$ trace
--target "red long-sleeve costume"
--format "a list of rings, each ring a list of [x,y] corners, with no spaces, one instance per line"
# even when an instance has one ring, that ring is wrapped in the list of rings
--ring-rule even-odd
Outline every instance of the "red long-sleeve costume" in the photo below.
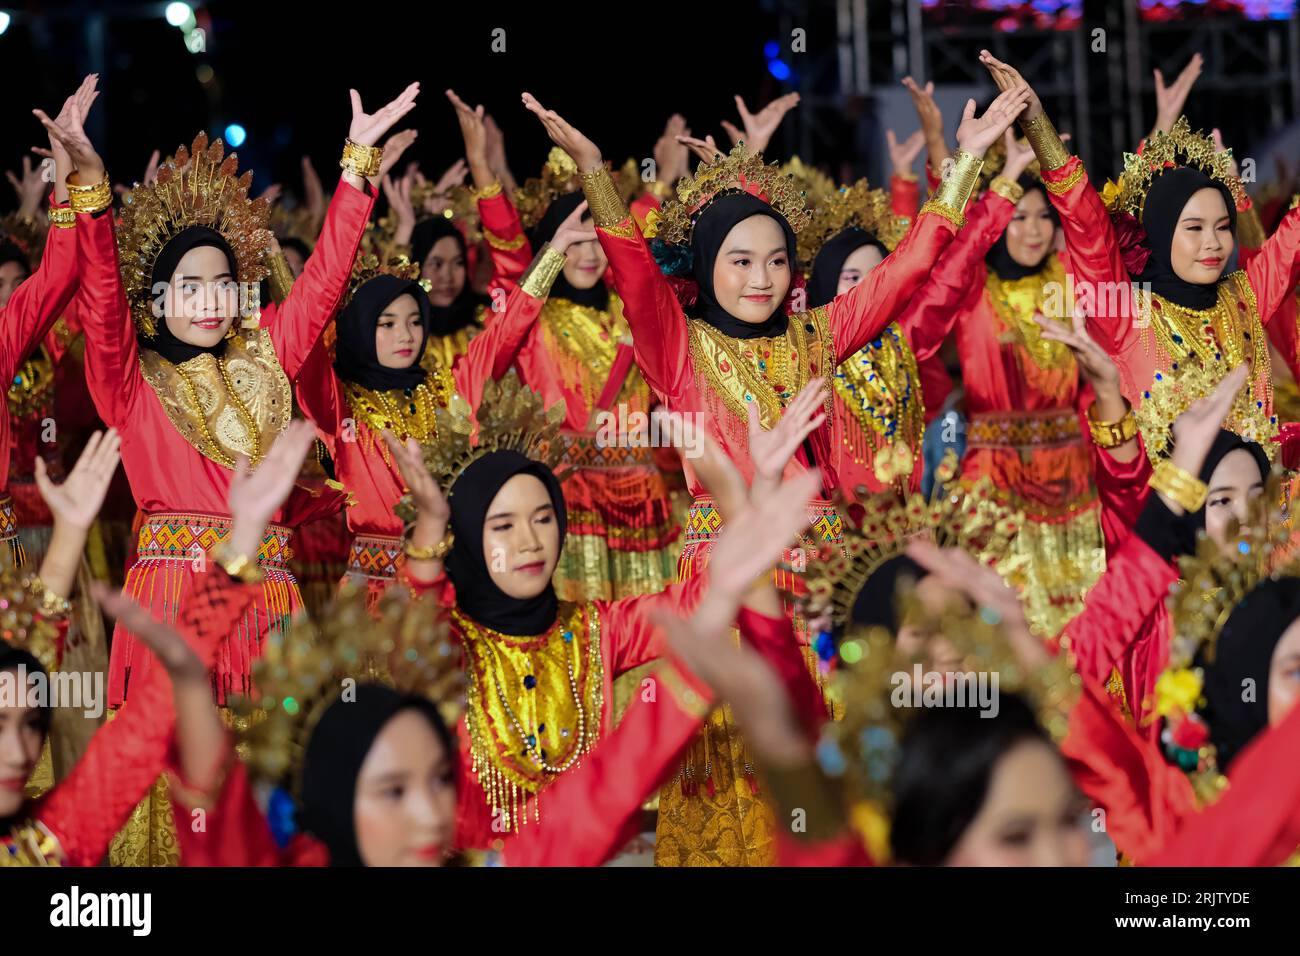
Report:
[[[58,784],[31,809],[30,820],[46,829],[58,842],[50,861],[75,866],[96,866],[104,856],[112,839],[164,768],[172,745],[175,716],[171,680],[163,666],[148,667],[131,700],[114,719],[95,733],[85,754],[65,780]],[[234,583],[223,570],[217,568],[197,574],[184,600],[174,626],[200,658],[210,664],[220,643],[257,597],[257,588]],[[5,851],[5,842],[0,838],[0,853]]]
[[[87,383],[102,418],[122,434],[122,461],[138,506],[142,513],[195,516],[198,526],[207,528],[224,521],[231,471],[202,454],[179,433],[141,370],[136,333],[123,292],[109,217],[94,218],[78,215],[82,270]],[[354,257],[373,204],[374,190],[362,192],[341,178],[330,207],[321,238],[284,304],[266,306],[260,318],[281,369],[291,382],[299,375],[312,349],[346,289]],[[256,603],[218,659],[220,699],[230,687],[246,687],[252,658],[257,656],[266,629],[301,604],[290,572],[268,569],[264,598]],[[164,620],[174,619],[179,602],[191,585],[193,554],[185,547],[180,556],[141,560],[128,572],[126,590]],[[118,627],[113,640],[109,679],[109,706],[119,706],[128,694],[128,679],[148,669],[148,657],[134,662],[132,635]],[[277,515],[277,524],[294,507],[292,503]],[[176,522],[182,534],[190,534],[186,525]]]

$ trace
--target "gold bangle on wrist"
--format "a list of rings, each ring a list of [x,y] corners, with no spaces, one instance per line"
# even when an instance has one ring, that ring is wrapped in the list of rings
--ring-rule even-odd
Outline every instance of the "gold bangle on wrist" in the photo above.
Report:
[[[522,247],[526,241],[526,236],[522,233],[517,235],[511,239],[503,239],[495,235],[489,229],[483,228],[483,237],[491,248],[503,251],[514,251]]]
[[[351,172],[363,178],[370,178],[379,174],[384,147],[360,145],[347,138],[340,161],[340,167],[346,171]]]
[[[40,608],[42,616],[48,619],[66,616],[71,610],[71,602],[66,598],[51,591],[38,576],[33,576],[30,580],[28,586],[30,593],[40,601]]]
[[[261,583],[265,576],[255,557],[251,558],[244,554],[234,555],[224,540],[213,547],[209,556],[223,568],[230,577],[245,584],[254,584]]]
[[[60,228],[74,228],[76,220],[76,212],[69,206],[62,206],[58,207],[52,206],[47,209],[47,216],[49,223],[53,226]]]
[[[283,303],[288,297],[294,283],[294,276],[285,256],[282,252],[267,255],[265,262],[268,268],[268,281],[272,300],[277,304]]]
[[[542,300],[546,299],[555,280],[561,273],[567,260],[567,255],[553,248],[547,243],[533,260],[520,281],[520,288],[526,294],[536,299]]]
[[[1018,183],[1000,174],[989,183],[989,190],[1005,199],[1014,205],[1018,203],[1023,196],[1025,190]]]
[[[1148,483],[1152,489],[1167,496],[1176,502],[1188,513],[1197,512],[1204,504],[1209,491],[1207,485],[1169,460],[1164,460],[1157,465]]]
[[[473,197],[476,202],[496,197],[502,193],[502,183],[498,180],[481,189],[477,189],[473,190]]]
[[[606,228],[616,226],[625,220],[629,214],[628,208],[621,198],[608,170],[603,165],[597,169],[582,173],[582,185],[594,223],[599,228]]]
[[[111,205],[112,197],[110,182],[107,174],[97,183],[87,186],[73,184],[72,177],[77,174],[73,173],[67,176],[65,181],[69,194],[70,209],[75,213],[85,213],[94,214],[102,211]]]
[[[404,553],[409,559],[425,561],[432,560],[443,560],[451,550],[454,544],[454,534],[449,528],[440,542],[434,545],[423,547],[413,546],[408,535],[404,542]]]
[[[921,213],[932,212],[943,216],[959,228],[965,224],[964,208],[977,183],[983,160],[959,148],[953,155],[951,163],[945,162],[940,183],[933,196],[922,206]]]
[[[1087,410],[1087,415],[1093,442],[1102,449],[1111,449],[1119,447],[1136,437],[1138,429],[1134,412],[1130,408],[1122,418],[1116,422],[1103,422],[1096,417],[1096,406],[1094,402]]]
[[[1030,120],[1022,121],[1021,125],[1028,142],[1033,149],[1043,170],[1053,170],[1065,165],[1072,156],[1062,142],[1059,135],[1044,111]]]

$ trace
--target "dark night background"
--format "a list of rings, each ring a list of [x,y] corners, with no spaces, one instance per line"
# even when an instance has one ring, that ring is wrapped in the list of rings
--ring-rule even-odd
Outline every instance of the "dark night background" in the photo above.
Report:
[[[55,112],[85,72],[100,71],[102,93],[88,126],[116,182],[138,179],[153,147],[168,155],[202,128],[217,137],[232,122],[247,129],[240,165],[255,169],[255,193],[274,180],[299,191],[298,158],[310,153],[328,188],[349,120],[348,86],[357,87],[368,109],[377,108],[416,78],[422,83],[420,103],[404,122],[422,133],[412,153],[432,179],[462,153],[458,129],[442,90],[451,85],[469,102],[483,102],[503,128],[513,170],[520,181],[538,170],[549,145],[539,125],[519,104],[525,88],[594,137],[610,160],[647,156],[669,113],[681,110],[697,135],[709,132],[725,143],[719,119],[737,120],[731,96],[740,92],[753,108],[795,88],[805,97],[773,141],[772,157],[799,154],[842,173],[884,175],[883,117],[890,108],[901,136],[915,129],[915,115],[899,113],[897,80],[909,70],[987,100],[992,87],[974,59],[981,45],[1023,68],[1062,130],[1071,130],[1094,179],[1104,179],[1154,118],[1151,68],[1161,66],[1170,82],[1193,51],[1204,52],[1208,64],[1187,109],[1194,127],[1219,126],[1239,157],[1295,121],[1300,92],[1296,77],[1297,33],[1294,22],[1247,20],[1233,0],[1183,4],[1172,17],[1152,8],[1170,0],[954,3],[949,0],[757,0],[751,3],[414,4],[375,2],[358,5],[217,1],[191,4],[206,35],[206,53],[189,53],[179,30],[164,21],[165,3],[0,2],[14,19],[0,39],[0,168],[15,169],[25,149],[46,142],[31,107]],[[846,92],[837,27],[855,7],[865,12],[869,89]],[[807,30],[807,53],[784,56],[793,72],[784,83],[773,75],[763,48],[797,27]],[[1108,29],[1111,46],[1105,55],[1088,54],[1088,33],[1099,24]],[[494,28],[506,30],[506,53],[491,52]],[[0,210],[13,207],[12,191],[0,184]]]

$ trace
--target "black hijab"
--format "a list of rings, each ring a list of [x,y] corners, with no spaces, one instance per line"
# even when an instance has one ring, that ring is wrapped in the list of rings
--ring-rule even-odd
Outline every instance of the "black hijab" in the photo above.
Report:
[[[496,631],[513,636],[533,636],[546,632],[555,622],[558,611],[558,600],[551,584],[539,595],[530,599],[513,598],[504,593],[491,579],[483,547],[483,529],[491,502],[506,482],[519,473],[534,475],[546,487],[554,507],[559,529],[559,543],[562,548],[567,523],[567,514],[559,482],[549,468],[512,449],[489,452],[475,461],[461,474],[452,487],[449,497],[454,545],[445,562],[445,569],[454,586],[457,608],[477,623]]]
[[[429,322],[432,335],[441,337],[449,335],[477,323],[476,315],[477,309],[485,300],[473,290],[468,271],[469,261],[464,237],[452,222],[443,216],[435,216],[418,224],[413,231],[411,241],[412,261],[423,264],[437,242],[446,237],[454,238],[466,265],[466,280],[461,292],[451,304],[446,306],[436,306],[430,303]]]
[[[1007,233],[1005,229],[986,255],[986,266],[1003,281],[1013,281],[1043,272],[1052,253],[1051,247],[1035,266],[1025,266],[1017,262],[1011,255],[1008,248]],[[1023,173],[1018,182],[1026,194],[1033,189],[1041,193],[1054,227],[1059,229],[1059,215],[1051,202],[1046,189],[1040,180]]]
[[[1211,742],[1215,745],[1218,770],[1225,773],[1236,756],[1268,725],[1269,675],[1274,651],[1284,632],[1300,615],[1300,578],[1285,577],[1263,581],[1233,610],[1217,640],[1214,661],[1205,666],[1204,695],[1206,702],[1203,712],[1209,726]],[[1254,681],[1255,691],[1252,701],[1242,700],[1246,679]]]
[[[552,202],[543,216],[530,232],[530,243],[534,251],[540,250],[543,244],[552,240],[561,224],[585,199],[581,192],[572,192],[559,197]],[[550,290],[550,297],[563,299],[602,311],[608,308],[609,292],[603,276],[592,288],[581,290],[573,286],[561,272],[556,278]],[[589,211],[583,217],[583,222],[591,220]]]
[[[1147,195],[1141,217],[1151,255],[1138,280],[1149,284],[1155,293],[1168,300],[1186,308],[1201,310],[1212,308],[1217,302],[1217,283],[1201,284],[1188,282],[1178,277],[1172,265],[1171,252],[1173,237],[1183,209],[1195,193],[1204,188],[1215,188],[1223,195],[1232,229],[1235,235],[1237,211],[1231,192],[1226,186],[1193,167],[1175,167],[1156,177]]]
[[[149,293],[152,303],[155,299],[154,290],[161,284],[169,284],[183,256],[194,248],[211,246],[223,252],[228,262],[231,276],[238,280],[237,259],[231,247],[220,233],[206,226],[190,226],[180,232],[165,244],[156,259],[151,275]],[[156,352],[172,364],[179,364],[203,353],[219,357],[224,353],[226,345],[225,338],[212,346],[199,346],[181,341],[169,328],[164,315],[155,315],[156,334],[152,337],[139,336],[140,346]]]
[[[837,294],[840,274],[848,257],[864,246],[874,246],[884,259],[890,252],[873,234],[857,227],[850,227],[837,234],[825,244],[815,257],[806,289],[809,309],[827,305]]]
[[[312,733],[304,754],[299,821],[303,830],[321,840],[329,850],[331,866],[362,866],[354,822],[356,786],[361,768],[376,738],[392,718],[407,710],[415,710],[424,715],[447,750],[449,759],[455,760],[456,751],[450,734],[433,703],[423,697],[404,695],[382,684],[360,683],[355,687],[355,700],[337,699],[325,710]]]
[[[334,367],[340,378],[371,390],[413,389],[425,380],[426,374],[420,363],[430,334],[430,303],[427,295],[417,282],[390,275],[379,275],[363,283],[336,321],[338,337]],[[411,294],[419,307],[424,335],[413,363],[404,369],[385,367],[377,361],[376,332],[379,315],[402,294]]]
[[[754,215],[767,215],[778,223],[785,237],[791,273],[793,277],[797,259],[794,233],[788,222],[769,204],[748,193],[741,192],[721,197],[712,203],[700,216],[693,229],[692,244],[693,273],[699,287],[699,297],[696,307],[699,317],[729,337],[744,339],[779,336],[785,333],[789,321],[780,302],[775,303],[772,314],[765,322],[753,324],[732,316],[715,299],[713,285],[714,264],[726,236],[737,224]]]
[[[898,615],[897,597],[900,583],[906,580],[916,584],[929,573],[906,554],[900,554],[885,561],[866,581],[856,597],[851,613],[852,623],[867,626],[882,626],[897,634],[902,622]]]

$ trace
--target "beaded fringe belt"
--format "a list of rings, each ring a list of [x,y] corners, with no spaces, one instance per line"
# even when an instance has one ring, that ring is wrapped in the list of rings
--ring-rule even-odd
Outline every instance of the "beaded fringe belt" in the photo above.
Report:
[[[26,563],[26,557],[25,550],[18,535],[18,525],[15,515],[13,499],[9,494],[0,495],[0,541],[8,545],[14,567],[23,567]]]
[[[139,560],[193,560],[204,555],[231,533],[232,519],[207,515],[161,513],[148,516],[139,531],[138,556]],[[258,563],[264,568],[289,572],[288,560],[293,556],[289,545],[293,533],[291,529],[276,525],[268,525],[258,556]]]
[[[1077,412],[1071,408],[1039,412],[1002,413],[973,415],[967,427],[967,443],[969,448],[982,448],[1034,450],[1072,445],[1082,440],[1082,431]]]
[[[631,445],[621,440],[615,444],[604,444],[594,435],[586,433],[562,432],[560,436],[563,446],[562,462],[573,468],[601,468],[654,467],[653,449],[647,445],[643,447]]]
[[[368,535],[356,535],[353,540],[348,559],[348,574],[363,576],[369,578],[390,580],[395,578],[403,559],[403,546],[400,538],[390,536]]]

